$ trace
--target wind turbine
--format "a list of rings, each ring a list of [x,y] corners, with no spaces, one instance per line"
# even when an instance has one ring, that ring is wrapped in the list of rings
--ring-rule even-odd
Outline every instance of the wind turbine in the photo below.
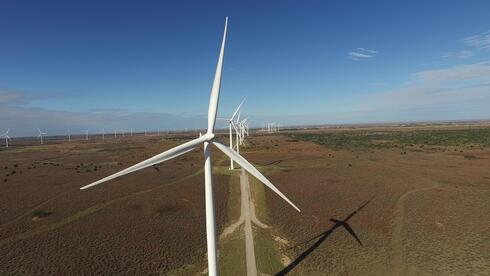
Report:
[[[86,133],[85,138],[85,140],[88,140],[89,138],[89,129],[87,129],[85,135]]]
[[[241,136],[241,144],[243,144],[245,137],[248,136],[248,133],[246,129],[248,122],[248,117],[246,118],[242,121],[238,124],[240,124]]]
[[[105,128],[103,128],[102,131],[102,140],[105,140]]]
[[[43,145],[43,135],[48,134],[43,132],[38,128],[39,135],[38,136],[40,139],[40,144]]]
[[[297,207],[251,164],[239,154],[217,140],[214,133],[219,99],[224,52],[227,30],[227,24],[228,18],[226,17],[222,42],[211,92],[208,113],[208,120],[207,133],[198,138],[192,140],[154,156],[114,174],[80,188],[82,190],[130,173],[164,162],[191,151],[198,146],[204,144],[204,149],[205,193],[206,215],[206,224],[208,259],[208,273],[213,276],[217,274],[217,261],[214,202],[213,195],[211,153],[211,143],[225,154],[232,159],[257,178],[297,210],[300,211]]]
[[[1,136],[5,138],[5,147],[8,148],[9,146],[9,140],[11,139],[8,134],[10,130],[11,129],[7,129],[7,131],[3,134],[0,135]]]
[[[68,139],[68,143],[71,143],[71,133],[69,128],[67,132]]]
[[[234,112],[232,116],[228,119],[223,119],[226,120],[227,120],[229,125],[229,145],[230,149],[233,149],[233,138],[232,127],[236,132],[236,128],[233,121],[235,116],[236,116],[239,111],[245,100],[245,97]],[[233,159],[230,158],[230,170],[233,170],[234,168],[234,164]]]

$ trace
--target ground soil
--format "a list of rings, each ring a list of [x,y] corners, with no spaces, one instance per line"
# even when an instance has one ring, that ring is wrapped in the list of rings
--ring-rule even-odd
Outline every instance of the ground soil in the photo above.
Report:
[[[267,177],[303,211],[298,213],[272,192],[266,193],[270,221],[266,222],[273,226],[277,235],[288,240],[290,246],[283,246],[283,253],[294,262],[286,271],[291,275],[446,275],[490,274],[490,203],[490,149],[471,146],[448,147],[428,146],[421,148],[417,145],[401,149],[336,150],[310,142],[296,141],[282,135],[265,135],[254,139],[245,154],[250,161],[262,165],[262,170],[269,171]],[[330,218],[342,220],[369,200],[367,205],[353,216],[348,222],[362,242],[362,246],[342,227],[330,231],[334,224]],[[320,238],[315,236],[327,232],[322,242],[315,244]]]
[[[490,147],[408,146],[403,148],[337,149],[290,138],[286,132],[272,135],[255,134],[247,139],[241,154],[254,164],[289,198],[303,211],[299,213],[265,187],[265,204],[256,211],[259,220],[272,227],[268,229],[282,244],[277,246],[286,260],[285,269],[276,271],[281,275],[490,275],[490,152]],[[21,144],[0,152],[0,274],[36,275],[81,275],[92,274],[145,275],[149,274],[190,275],[202,272],[206,266],[205,222],[202,148],[176,159],[83,191],[78,188],[191,138],[178,136],[163,140],[159,137],[136,136],[104,141],[100,139],[65,141],[47,139],[45,146],[34,145],[36,141],[23,140]],[[232,180],[227,172],[228,160],[220,153],[213,151],[216,209],[219,233],[240,216],[237,207],[228,205]],[[362,247],[342,226],[334,228],[331,219],[343,220],[368,201],[366,206],[351,216],[348,222],[362,243]],[[382,130],[412,131],[406,128],[383,126]],[[339,130],[318,129],[309,131],[317,133]]]
[[[186,268],[185,273],[202,271],[206,261],[205,219],[202,150],[198,149],[178,158],[87,190],[78,190],[83,186],[187,140],[187,138],[168,140],[152,137],[128,137],[102,141],[93,137],[90,141],[76,140],[69,143],[46,143],[42,146],[36,145],[13,146],[0,152],[1,189],[0,202],[0,275],[83,275],[92,274],[105,275],[114,274],[123,275],[172,274]],[[224,225],[228,192],[228,176],[220,173],[214,173],[218,230]],[[224,156],[214,151],[214,163],[219,164]],[[42,217],[37,216],[41,210]]]

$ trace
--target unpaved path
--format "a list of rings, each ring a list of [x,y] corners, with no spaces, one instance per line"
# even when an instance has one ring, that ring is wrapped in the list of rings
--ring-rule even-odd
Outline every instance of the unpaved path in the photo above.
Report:
[[[254,242],[253,238],[251,217],[250,206],[250,190],[248,176],[244,169],[242,168],[240,177],[241,197],[241,212],[243,217],[245,221],[245,225],[244,229],[245,233],[246,257],[247,276],[257,276],[257,268],[254,249]]]
[[[406,200],[409,196],[419,192],[427,191],[435,188],[439,187],[439,183],[431,186],[408,191],[403,194],[398,200],[396,204],[394,220],[393,222],[394,226],[393,234],[390,246],[393,251],[393,265],[392,270],[395,275],[406,275],[405,266],[406,263],[405,258],[405,251],[403,243],[403,225],[405,213],[405,209],[404,204]]]
[[[256,216],[255,207],[250,190],[250,185],[248,175],[244,169],[241,169],[240,178],[240,189],[241,213],[238,220],[225,228],[220,235],[219,239],[222,241],[238,229],[244,223],[246,259],[247,276],[254,276],[258,275],[255,256],[253,234],[252,223],[261,228],[268,228],[271,227],[261,222]]]

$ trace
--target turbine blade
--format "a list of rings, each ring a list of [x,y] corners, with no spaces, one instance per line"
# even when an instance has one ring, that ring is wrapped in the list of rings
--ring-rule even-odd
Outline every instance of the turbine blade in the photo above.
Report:
[[[235,111],[232,116],[230,120],[233,121],[234,117],[236,116],[240,109],[246,98],[244,98]]]
[[[216,141],[211,142],[217,147],[224,153],[243,168],[258,179],[287,202],[300,213],[300,209],[296,206],[281,192],[264,176],[251,164],[244,158],[233,150],[231,150],[228,146],[224,145]]]
[[[239,123],[240,121],[241,109],[238,113],[238,116],[236,122]]]
[[[161,153],[143,161],[125,169],[121,171],[106,177],[102,179],[80,188],[81,190],[86,189],[91,187],[113,179],[122,176],[148,167],[174,158],[181,155],[186,153],[194,149],[198,144],[202,143],[208,139],[208,137],[204,136],[190,141]]]
[[[221,84],[222,66],[223,68],[224,51],[226,39],[228,17],[226,17],[225,22],[224,32],[222,42],[215,75],[212,87],[209,105],[208,114],[208,133],[213,133],[215,125],[218,105],[220,88]]]

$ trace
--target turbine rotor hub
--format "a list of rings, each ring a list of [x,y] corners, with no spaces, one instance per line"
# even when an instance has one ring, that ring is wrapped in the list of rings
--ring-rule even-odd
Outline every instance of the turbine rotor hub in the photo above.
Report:
[[[209,133],[209,132],[205,134],[204,137],[206,137],[207,141],[210,141],[214,139],[215,138],[215,134],[213,133]]]

